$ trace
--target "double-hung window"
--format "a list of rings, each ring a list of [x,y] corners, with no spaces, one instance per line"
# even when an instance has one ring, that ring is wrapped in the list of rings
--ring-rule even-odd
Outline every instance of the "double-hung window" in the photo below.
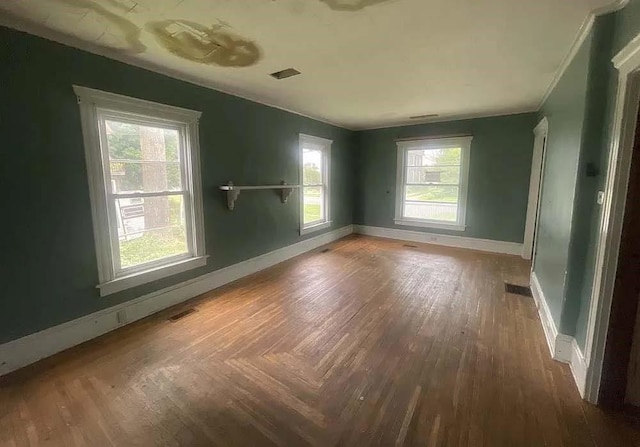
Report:
[[[472,137],[424,139],[398,142],[396,207],[395,224],[436,228],[464,231],[467,202],[467,190],[470,150]]]
[[[206,265],[199,157],[198,130],[199,112],[164,105],[76,86],[75,90],[80,106],[91,199],[101,295],[106,295],[194,268]]]
[[[329,183],[331,152],[332,141],[325,139],[301,134],[299,138],[300,156],[300,177],[302,181],[301,206],[300,205],[301,235],[314,231],[330,227],[331,223],[330,216],[330,196]]]

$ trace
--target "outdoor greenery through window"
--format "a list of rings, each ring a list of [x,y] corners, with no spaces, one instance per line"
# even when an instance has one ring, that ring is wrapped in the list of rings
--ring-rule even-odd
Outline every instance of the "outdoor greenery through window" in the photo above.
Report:
[[[199,167],[198,123],[201,113],[74,85],[80,107],[89,180],[99,277],[98,287],[101,295],[106,295],[192,269],[206,265],[201,185]]]
[[[328,205],[329,201],[328,188],[328,174],[329,170],[331,141],[309,136],[300,135],[301,159],[302,193],[302,230],[318,226],[329,222],[329,212]]]
[[[183,255],[188,253],[185,210],[183,197],[186,191],[183,187],[180,162],[181,158],[179,131],[175,129],[141,125],[105,118],[104,123],[109,156],[109,169],[113,206],[115,210],[118,237],[119,263],[116,270],[121,270],[170,257]],[[140,192],[154,195],[141,196]]]
[[[442,226],[463,227],[464,223],[466,200],[466,185],[468,169],[468,157],[471,138],[451,138],[402,142],[398,144],[399,181],[397,198],[396,223],[421,226]]]

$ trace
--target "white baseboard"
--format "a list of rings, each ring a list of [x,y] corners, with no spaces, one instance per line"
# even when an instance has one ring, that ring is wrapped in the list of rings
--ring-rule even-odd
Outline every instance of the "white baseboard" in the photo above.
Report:
[[[584,398],[585,392],[587,366],[583,354],[578,345],[574,337],[564,334],[558,333],[556,326],[552,318],[543,292],[535,272],[531,274],[531,289],[538,311],[551,356],[555,360],[569,365],[580,394]]]
[[[552,318],[548,307],[547,302],[535,272],[531,273],[531,290],[543,328],[543,329],[552,358],[555,359],[556,343],[558,332],[555,324]]]
[[[341,228],[247,260],[135,299],[82,317],[0,345],[0,376],[8,373],[130,323],[249,275],[287,260],[349,235],[353,232],[353,226],[346,226]]]
[[[517,243],[465,237],[445,235],[415,231],[358,225],[354,225],[354,232],[359,234],[392,239],[408,241],[475,250],[521,256],[523,251],[523,244]]]
[[[581,397],[584,398],[585,396],[586,387],[587,365],[583,354],[575,339],[573,338],[570,364],[571,370],[579,392]]]
[[[575,340],[574,337],[564,334],[559,333],[555,340],[555,347],[553,355],[553,359],[561,362],[570,364],[573,353],[573,344]]]
[[[531,273],[531,289],[534,300],[538,309],[538,313],[542,324],[545,336],[551,355],[552,359],[565,363],[569,363],[571,359],[573,337],[558,333],[558,331],[547,304],[547,301],[535,272]]]

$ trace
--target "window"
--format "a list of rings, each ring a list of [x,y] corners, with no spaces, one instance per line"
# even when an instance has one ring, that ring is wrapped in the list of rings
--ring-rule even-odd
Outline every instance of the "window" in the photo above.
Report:
[[[398,142],[398,161],[395,223],[401,225],[449,229],[461,231],[465,230],[465,220],[470,149],[472,137],[462,137],[460,138],[450,138],[428,139]]]
[[[202,202],[199,163],[198,122],[201,113],[75,86],[80,106],[91,198],[95,238],[100,280],[99,289],[103,296],[187,270],[205,265]]]
[[[330,157],[332,141],[312,136],[300,135],[300,177],[302,181],[301,208],[301,235],[314,231],[327,228],[331,225],[330,216],[330,203],[329,180]]]

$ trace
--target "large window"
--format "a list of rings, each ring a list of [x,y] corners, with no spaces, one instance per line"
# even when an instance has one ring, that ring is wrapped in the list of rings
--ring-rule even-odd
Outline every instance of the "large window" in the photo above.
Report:
[[[329,174],[331,147],[332,141],[321,138],[304,135],[300,135],[300,177],[302,181],[301,208],[301,234],[330,227],[330,214]]]
[[[198,124],[200,113],[80,87],[74,87],[80,104],[91,196],[100,281],[99,287],[102,296],[193,268],[205,265],[202,204],[199,167]]]
[[[460,138],[449,138],[427,139],[398,142],[398,162],[395,223],[400,225],[404,225],[450,229],[464,231],[465,223],[469,158],[472,137],[462,137]]]

